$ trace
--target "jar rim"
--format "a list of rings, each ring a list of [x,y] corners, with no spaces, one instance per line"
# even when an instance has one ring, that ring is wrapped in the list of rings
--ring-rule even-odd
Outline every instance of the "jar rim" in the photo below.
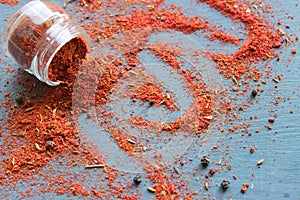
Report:
[[[44,80],[45,83],[52,86],[56,86],[60,84],[60,81],[51,81],[49,78],[49,68],[53,60],[53,59],[60,49],[69,42],[76,38],[82,38],[85,44],[88,53],[90,50],[90,45],[89,38],[87,34],[82,34],[84,33],[79,31],[68,38],[58,46],[52,54],[48,61],[47,62],[45,66],[45,68],[42,72],[42,76]]]
[[[90,38],[89,36],[82,27],[74,22],[72,16],[65,11],[64,10],[60,11],[47,6],[52,5],[51,1],[32,0],[19,8],[17,10],[8,21],[4,29],[2,40],[4,53],[10,57],[15,62],[21,65],[28,72],[36,76],[39,80],[55,87],[61,83],[58,81],[50,81],[48,74],[49,69],[54,57],[60,49],[70,41],[77,37],[81,38],[86,50],[87,54],[90,50]],[[16,56],[10,53],[9,45],[12,35],[22,21],[24,17],[28,17],[33,23],[38,25],[43,23],[47,20],[54,18],[58,18],[47,30],[42,37],[38,38],[38,41],[34,47],[36,50],[32,55],[32,57],[27,64],[20,63]],[[39,8],[46,7],[48,10],[44,12]],[[42,13],[40,15],[40,9]]]

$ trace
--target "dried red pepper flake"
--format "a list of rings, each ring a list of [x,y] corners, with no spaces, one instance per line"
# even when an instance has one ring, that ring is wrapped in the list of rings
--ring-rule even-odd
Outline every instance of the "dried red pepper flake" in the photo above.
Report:
[[[210,168],[209,172],[210,176],[213,176],[215,173],[220,171],[220,168]]]
[[[255,148],[253,147],[251,147],[249,151],[251,152],[249,153],[254,153],[255,152]]]
[[[275,122],[275,119],[274,118],[270,118],[269,117],[268,122],[273,123]]]
[[[247,189],[248,188],[243,186],[240,191],[242,192],[240,193],[246,193]]]
[[[0,3],[4,4],[8,4],[12,6],[12,7],[18,4],[19,2],[19,0],[0,0]]]

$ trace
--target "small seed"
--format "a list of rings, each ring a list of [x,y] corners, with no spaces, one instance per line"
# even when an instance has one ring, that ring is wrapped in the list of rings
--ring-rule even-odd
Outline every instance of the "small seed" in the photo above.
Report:
[[[41,149],[38,143],[33,144],[35,145],[36,149],[40,151]]]
[[[166,101],[164,99],[158,104],[161,105]]]
[[[279,80],[277,78],[273,78],[272,80],[277,83],[279,83]]]
[[[174,166],[174,171],[178,174],[180,174],[180,172],[177,166]]]
[[[134,177],[133,182],[137,185],[139,185],[142,181],[141,176],[138,175]]]
[[[209,165],[210,161],[209,157],[207,156],[203,156],[201,159],[201,164],[203,167],[207,167]]]
[[[204,182],[206,183],[204,185],[206,190],[208,191],[210,187],[208,182]]]
[[[136,141],[133,139],[127,139],[128,142],[132,144],[136,144]]]
[[[169,93],[167,93],[166,96],[168,100],[171,98]]]
[[[221,183],[221,187],[223,190],[227,190],[230,186],[230,182],[228,180],[224,179]]]
[[[57,106],[54,110],[53,108],[52,114],[53,118],[55,118],[57,111],[58,107]]]
[[[102,164],[95,164],[93,165],[87,165],[86,164],[85,169],[100,168],[104,168],[106,166]]]
[[[156,190],[155,189],[151,187],[147,187],[147,190],[152,193],[155,193]]]
[[[29,107],[31,108],[27,108],[25,111],[25,112],[29,112],[35,109],[34,107]]]
[[[128,72],[134,75],[137,75],[138,73],[132,70],[128,71]]]
[[[278,32],[282,35],[285,35],[285,32],[280,28],[278,28]]]
[[[135,85],[133,84],[129,84],[126,86],[131,87],[135,87]]]
[[[236,78],[234,77],[236,76],[232,76],[232,81],[233,79],[234,83],[238,85],[239,84]]]
[[[212,115],[208,116],[205,116],[202,118],[210,120],[214,118],[213,117]]]
[[[258,161],[257,164],[258,165],[262,165],[264,161],[264,159],[262,159]]]
[[[251,94],[253,98],[257,96],[257,90],[253,89],[251,93]]]

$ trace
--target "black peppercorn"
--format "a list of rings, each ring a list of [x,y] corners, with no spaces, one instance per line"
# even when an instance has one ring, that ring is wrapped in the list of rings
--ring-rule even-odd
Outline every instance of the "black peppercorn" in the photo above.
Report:
[[[54,141],[47,141],[46,144],[46,150],[48,150],[48,151],[53,149],[56,145]]]
[[[209,165],[210,161],[209,157],[207,156],[203,156],[201,159],[201,164],[203,167],[207,167]]]
[[[23,105],[25,101],[24,102],[24,97],[22,95],[18,95],[20,96],[17,96],[15,100],[18,105]]]
[[[257,95],[257,90],[253,89],[251,93],[251,94],[254,99]]]
[[[227,190],[230,186],[230,182],[228,180],[224,179],[221,183],[221,187],[223,190]]]
[[[153,106],[155,102],[154,100],[150,100],[149,102],[149,106]]]
[[[141,176],[138,175],[134,177],[133,182],[136,184],[134,185],[139,185],[142,181]]]

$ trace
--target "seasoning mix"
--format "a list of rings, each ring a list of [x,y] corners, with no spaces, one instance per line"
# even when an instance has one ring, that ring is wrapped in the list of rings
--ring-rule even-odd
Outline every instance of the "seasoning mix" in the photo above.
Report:
[[[86,117],[95,121],[111,138],[119,149],[127,155],[132,156],[146,154],[151,151],[149,135],[138,136],[132,132],[134,126],[139,134],[146,130],[160,143],[168,142],[163,137],[175,137],[179,130],[191,139],[205,135],[218,114],[230,115],[235,109],[242,109],[248,105],[232,106],[227,99],[235,100],[228,96],[228,91],[218,91],[205,82],[198,68],[194,66],[190,69],[185,68],[186,62],[181,59],[184,49],[169,43],[149,43],[151,36],[160,33],[174,31],[189,35],[196,34],[200,31],[205,32],[208,40],[236,46],[238,50],[232,54],[227,54],[205,51],[205,58],[215,63],[220,74],[227,79],[232,79],[236,86],[245,80],[260,79],[264,72],[251,64],[272,59],[277,56],[274,49],[283,44],[282,33],[250,9],[250,5],[244,2],[232,1],[197,0],[196,5],[204,3],[234,21],[243,23],[248,36],[245,41],[227,33],[197,16],[190,17],[175,5],[169,5],[162,0],[139,1],[131,0],[122,2],[114,1],[81,0],[65,4],[67,9],[77,14],[89,36],[86,36],[83,30],[78,28],[78,34],[71,34],[47,57],[40,63],[43,67],[35,72],[31,67],[39,48],[45,49],[45,34],[50,36],[48,31],[59,22],[70,19],[64,9],[43,3],[52,15],[45,17],[43,23],[33,23],[36,19],[25,15],[9,33],[9,40],[4,42],[6,50],[17,63],[46,83],[58,87],[50,87],[21,72],[16,72],[15,83],[20,86],[16,91],[22,96],[17,98],[15,94],[9,92],[5,94],[5,106],[8,115],[2,129],[0,153],[4,156],[0,166],[2,172],[0,176],[1,192],[16,190],[18,198],[41,196],[52,194],[56,195],[96,197],[103,198],[140,199],[145,191],[149,190],[149,198],[166,199],[201,199],[200,189],[207,192],[215,185],[208,182],[215,174],[220,173],[221,168],[209,168],[213,163],[207,155],[195,160],[186,161],[180,158],[173,158],[171,163],[158,162],[163,155],[154,154],[154,161],[144,160],[137,156],[137,161],[142,163],[143,170],[142,174],[136,175],[117,170],[116,166],[109,165],[101,151],[92,141],[87,141],[78,128],[79,116],[84,113]],[[129,116],[123,128],[120,124],[124,122],[109,106],[117,102],[121,105],[126,98],[130,105],[138,105],[148,110],[160,108],[169,113],[175,113],[181,109],[176,92],[167,89],[148,73],[142,63],[140,55],[146,51],[153,59],[157,59],[185,81],[187,94],[193,97],[193,101],[185,112],[171,120],[166,119],[160,120],[149,119],[135,110],[129,115],[124,106],[122,112]],[[189,188],[189,182],[184,177],[185,173],[194,175],[207,168],[208,172],[203,177],[203,182],[196,191]],[[224,192],[230,189],[234,183],[225,179],[221,184]],[[245,91],[257,98],[258,90],[253,91],[250,84],[245,84]],[[196,172],[192,169],[188,172],[185,165],[198,161]],[[88,37],[91,38],[94,51],[91,55],[85,56],[89,50]],[[103,45],[107,41],[110,48],[109,53],[104,53]],[[223,165],[226,170],[232,170],[227,160]],[[18,184],[33,186],[24,191]],[[258,6],[264,11],[264,4],[257,2]],[[248,187],[243,187],[241,192],[245,193]],[[189,54],[197,54],[196,50]],[[239,129],[234,127],[228,131]],[[220,96],[220,102],[215,103]],[[91,107],[96,108],[91,113]],[[219,132],[224,132],[221,126]],[[194,145],[200,147],[203,143]],[[38,0],[33,3],[41,4]],[[4,198],[9,198],[9,193]]]

